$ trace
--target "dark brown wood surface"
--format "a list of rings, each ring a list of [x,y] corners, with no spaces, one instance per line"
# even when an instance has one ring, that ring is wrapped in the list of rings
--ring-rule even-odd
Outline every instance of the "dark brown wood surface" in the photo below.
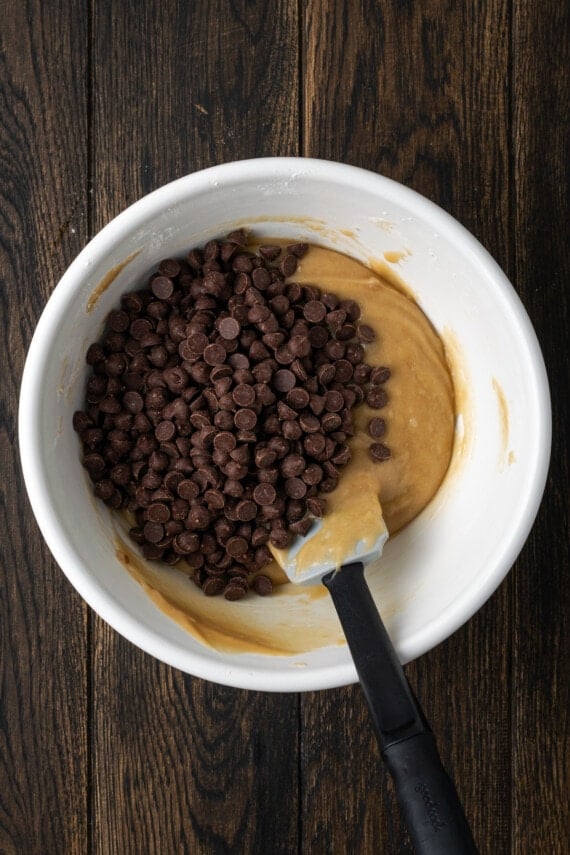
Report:
[[[482,854],[565,855],[570,851],[568,739],[568,458],[568,372],[570,17],[568,4],[554,0],[460,2],[365,0],[166,0],[155,2],[76,0],[0,0],[0,275],[1,347],[0,428],[0,851],[1,855],[274,853],[391,854],[412,852],[382,766],[359,686],[302,695],[276,695],[234,690],[202,681],[160,664],[125,641],[87,608],[59,570],[40,537],[25,494],[17,450],[17,398],[25,354],[42,308],[63,271],[93,234],[129,203],[168,180],[214,163],[262,155],[310,155],[340,160],[381,172],[426,194],[472,230],[509,275],[527,308],[542,345],[552,385],[554,418],[553,463],[538,521],[516,565],[495,595],[465,627],[406,669],[436,733],[445,763],[454,775]]]

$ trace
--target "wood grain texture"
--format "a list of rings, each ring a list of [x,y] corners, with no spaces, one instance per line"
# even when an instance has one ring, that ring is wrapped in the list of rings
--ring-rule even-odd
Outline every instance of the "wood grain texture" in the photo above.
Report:
[[[194,679],[157,663],[122,640],[98,620],[94,621],[93,851],[120,855],[150,853],[292,853],[298,848],[298,699],[294,696],[277,696],[235,691]],[[94,224],[96,229],[138,196],[173,178],[217,162],[270,154],[296,154],[298,149],[298,30],[295,3],[217,2],[146,4],[123,2],[93,8],[93,148]]]
[[[570,636],[568,631],[569,597],[568,502],[570,483],[568,469],[569,381],[567,352],[568,310],[570,198],[570,6],[550,1],[540,5],[518,2],[514,6],[513,37],[514,126],[513,133],[515,246],[516,254],[515,281],[538,333],[551,383],[553,416],[553,442],[551,467],[541,513],[515,572],[513,674],[515,693],[513,700],[513,853],[546,852],[561,855],[570,851],[570,816],[568,794],[570,790],[569,717],[570,701],[569,680]]]
[[[58,278],[86,239],[86,127],[84,10],[80,2],[43,4],[31,2],[24,4],[0,3],[0,270],[0,360],[2,379],[0,386],[0,714],[0,851],[9,855],[42,855],[47,852],[85,850],[87,835],[86,793],[87,705],[86,609],[53,562],[42,540],[27,504],[17,450],[17,401],[26,350],[42,307]],[[71,53],[79,53],[72,72]]]
[[[444,207],[477,235],[507,270],[511,265],[509,249],[509,22],[505,3],[468,4],[347,2],[312,0],[304,17],[304,153],[349,162],[380,172],[413,187]],[[409,676],[436,734],[445,765],[453,774],[482,853],[508,853],[510,844],[510,719],[509,650],[510,607],[507,586],[503,586],[481,613],[453,637],[409,667]],[[321,695],[302,703],[305,740],[321,726],[321,740],[342,766],[352,764],[361,771],[350,800],[364,806],[372,797],[384,810],[369,827],[364,852],[385,846],[387,854],[411,850],[373,747],[362,736],[370,725],[361,695],[356,692],[349,710],[344,710],[339,696],[333,701]],[[305,800],[307,830],[318,836],[322,817],[335,791],[336,767],[317,777]],[[328,830],[335,852],[346,852],[354,830],[341,812],[331,813]],[[348,735],[354,728],[361,738],[355,743]],[[329,705],[337,708],[336,716],[325,715]]]
[[[187,853],[196,854],[273,851],[285,855],[297,846],[297,701],[295,696],[278,696],[233,690],[184,675],[151,659],[114,634],[100,632],[95,655],[94,763],[93,852],[116,853]]]
[[[371,853],[377,851],[391,852],[386,843],[403,837],[393,826],[399,823],[386,786],[386,777],[360,687],[356,685],[336,690],[304,694],[301,699],[302,740],[301,745],[302,779],[301,852],[317,855],[340,855],[347,852]]]
[[[141,4],[131,0],[119,0],[106,4],[95,4],[93,15],[93,182],[96,193],[95,229],[137,198],[164,183],[200,168],[235,159],[273,155],[296,155],[298,151],[298,33],[296,1],[288,0],[249,3],[238,0],[200,0],[190,3],[174,0],[159,4]]]
[[[508,203],[508,79],[509,22],[506,3],[496,0],[469,5],[447,2],[397,3],[368,0],[310,0],[303,18],[304,66],[304,154],[346,161],[385,174],[432,198],[482,238],[485,226],[498,249],[508,245],[505,214]],[[479,225],[481,215],[488,221]]]

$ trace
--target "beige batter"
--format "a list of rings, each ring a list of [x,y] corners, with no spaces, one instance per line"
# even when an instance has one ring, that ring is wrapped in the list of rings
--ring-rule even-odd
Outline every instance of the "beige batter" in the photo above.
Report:
[[[390,401],[381,413],[388,427],[384,441],[392,451],[391,460],[373,464],[367,451],[371,441],[366,428],[371,418],[381,414],[364,404],[355,411],[356,435],[351,442],[352,459],[342,474],[337,489],[327,496],[328,511],[320,530],[299,553],[297,560],[298,570],[324,560],[331,566],[340,566],[360,539],[371,545],[383,531],[382,515],[391,536],[396,533],[422,510],[436,492],[449,465],[454,433],[454,399],[452,383],[442,343],[427,318],[407,295],[390,286],[365,266],[339,253],[314,246],[300,262],[294,279],[303,284],[314,284],[343,298],[355,299],[361,307],[361,321],[370,325],[376,332],[377,339],[366,346],[366,362],[375,365],[388,365],[393,373],[386,386]]]
[[[386,282],[369,268],[337,252],[312,245],[292,279],[300,283],[313,284],[340,297],[357,300],[361,308],[361,321],[376,330],[376,340],[366,346],[366,362],[391,367],[392,375],[386,385],[390,403],[380,412],[362,405],[355,410],[356,436],[350,441],[352,459],[342,472],[337,490],[327,495],[328,511],[319,534],[309,540],[298,555],[298,568],[326,558],[327,564],[341,565],[360,539],[372,543],[384,528],[383,518],[392,537],[427,505],[441,484],[450,461],[454,435],[454,390],[441,339],[411,297]],[[148,564],[136,556],[123,539],[118,537],[117,555],[160,607],[198,639],[218,649],[273,654],[288,654],[342,641],[326,632],[320,637],[318,628],[309,619],[306,632],[291,633],[286,622],[267,627],[259,619],[259,597],[229,604],[222,598],[206,598],[179,570]],[[374,464],[367,451],[371,440],[366,431],[369,419],[380,414],[387,421],[387,432],[383,440],[393,453],[389,460]],[[309,590],[282,584],[270,599],[287,594],[286,609],[291,608],[291,596],[310,607],[327,592],[321,586]],[[277,566],[268,569],[275,581],[284,581]]]

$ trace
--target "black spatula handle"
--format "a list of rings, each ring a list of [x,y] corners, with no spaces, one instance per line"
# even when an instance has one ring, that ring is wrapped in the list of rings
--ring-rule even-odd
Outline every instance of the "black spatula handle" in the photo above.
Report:
[[[325,576],[323,580],[331,595],[345,634],[351,653],[372,717],[384,761],[393,777],[397,796],[415,851],[420,855],[477,855],[477,849],[454,785],[441,763],[433,735],[407,680],[365,580],[363,563],[353,563]]]

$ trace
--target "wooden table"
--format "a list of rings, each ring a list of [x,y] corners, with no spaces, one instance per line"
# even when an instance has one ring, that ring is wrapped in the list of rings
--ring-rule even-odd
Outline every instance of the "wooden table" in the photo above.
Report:
[[[27,347],[44,304],[64,270],[93,234],[131,202],[169,180],[214,163],[261,155],[309,155],[345,161],[383,173],[425,193],[474,232],[511,278],[535,325],[550,372],[554,409],[553,464],[538,521],[512,573],[468,625],[406,669],[439,738],[444,761],[455,777],[482,853],[568,854],[568,640],[567,459],[563,452],[568,425],[568,223],[569,7],[562,0],[469,2],[357,0],[165,0],[153,2],[77,0],[1,0],[0,7],[0,277],[2,321],[1,482],[2,569],[0,595],[0,852],[9,855],[188,853],[336,853],[398,853],[411,852],[372,733],[359,686],[300,695],[254,693],[213,685],[164,666],[123,640],[88,609],[55,564],[41,539],[26,498],[17,452],[17,395]]]

